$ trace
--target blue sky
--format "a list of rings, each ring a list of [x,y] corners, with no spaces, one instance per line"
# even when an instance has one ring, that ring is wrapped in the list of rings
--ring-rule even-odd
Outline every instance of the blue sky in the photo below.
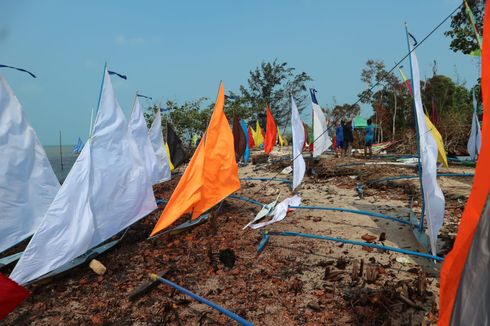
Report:
[[[58,130],[62,130],[65,145],[75,143],[79,135],[85,140],[88,133],[91,108],[96,107],[104,61],[113,70],[128,75],[128,81],[113,79],[119,101],[125,112],[129,113],[135,91],[151,96],[159,103],[169,99],[181,102],[202,97],[215,98],[220,79],[224,82],[225,90],[238,91],[240,85],[245,84],[249,72],[263,61],[284,60],[299,71],[306,71],[314,80],[308,86],[317,88],[319,104],[332,106],[334,97],[338,103],[353,103],[365,86],[360,80],[360,72],[368,59],[382,59],[390,67],[407,52],[403,23],[408,22],[410,31],[420,40],[461,2],[456,0],[422,0],[332,1],[328,0],[226,1],[97,1],[25,0],[7,1],[3,0],[0,12],[0,63],[27,68],[39,76],[36,80],[16,71],[1,69],[23,106],[29,119],[43,144],[57,144]],[[472,85],[478,74],[478,60],[448,50],[450,41],[442,33],[449,28],[449,21],[417,49],[422,75],[432,76],[432,60],[438,61],[438,72]]]

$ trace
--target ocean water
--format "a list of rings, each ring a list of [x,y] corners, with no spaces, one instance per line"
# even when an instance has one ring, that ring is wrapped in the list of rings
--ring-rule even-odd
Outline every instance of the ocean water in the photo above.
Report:
[[[64,181],[69,172],[76,160],[79,154],[72,153],[73,145],[63,145],[61,148],[61,156],[60,153],[60,146],[44,146],[45,151],[53,169],[59,181],[62,182]]]

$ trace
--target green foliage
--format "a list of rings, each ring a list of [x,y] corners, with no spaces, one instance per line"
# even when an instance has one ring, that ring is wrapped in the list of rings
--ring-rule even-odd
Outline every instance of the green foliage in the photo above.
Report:
[[[407,140],[406,135],[413,135],[415,127],[415,121],[413,115],[413,99],[405,84],[392,74],[388,74],[383,63],[375,60],[367,60],[366,67],[361,73],[361,78],[366,84],[368,88],[380,81],[381,87],[373,92],[364,91],[359,95],[364,103],[370,103],[374,112],[372,117],[373,121],[378,127],[378,141],[383,141],[399,139]],[[435,74],[433,77],[421,83],[422,99],[425,111],[441,134],[445,143],[446,151],[458,153],[464,151],[471,122],[472,105],[471,92],[462,85],[458,85],[449,77]]]
[[[202,103],[208,99],[203,97],[196,100],[183,102],[185,103],[181,105],[173,101],[167,101],[166,106],[163,110],[162,115],[162,126],[164,131],[168,122],[172,123],[173,128],[184,144],[191,144],[192,135],[196,133],[200,135],[206,130],[212,111],[212,107],[204,107]],[[153,120],[154,115],[160,108],[154,104],[152,107],[148,108],[148,112],[143,113],[144,114],[149,127]]]
[[[358,95],[360,98],[362,103],[368,103],[373,101],[373,92],[371,89],[373,86],[379,83],[387,87],[394,87],[400,83],[399,79],[391,72],[390,73],[385,69],[385,65],[383,61],[379,60],[373,60],[371,59],[366,62],[366,68],[363,69],[361,73],[361,80],[365,83],[366,87],[365,91]]]
[[[326,112],[326,117],[329,122],[334,123],[338,122],[343,119],[346,120],[351,120],[360,113],[360,106],[357,104],[354,105],[350,104],[344,104],[340,105],[336,105],[331,109],[327,109]]]
[[[470,20],[465,10],[464,3],[458,12],[452,17],[451,24],[451,29],[445,32],[444,35],[451,38],[450,49],[455,52],[459,51],[465,54],[469,54],[473,51],[479,49],[479,45],[474,33]],[[485,4],[485,0],[466,0],[473,14],[477,28],[481,34],[483,30],[483,17]]]
[[[290,100],[290,96],[293,95],[300,112],[304,109],[307,96],[305,83],[312,80],[308,74],[304,72],[295,75],[295,68],[288,66],[287,62],[279,63],[275,59],[272,63],[268,62],[263,62],[255,70],[251,71],[247,82],[247,86],[240,86],[240,92],[242,93],[243,101],[240,105],[248,108],[243,110],[246,114],[243,118],[247,118],[256,113],[261,113],[265,112],[265,108],[268,102],[274,116],[279,125],[285,125],[289,117],[291,107]]]

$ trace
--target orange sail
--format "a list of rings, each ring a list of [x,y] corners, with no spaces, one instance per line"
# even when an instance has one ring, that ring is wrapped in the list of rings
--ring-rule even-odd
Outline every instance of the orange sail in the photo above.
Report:
[[[240,188],[240,182],[238,176],[238,167],[235,157],[233,135],[227,119],[224,113],[224,87],[220,84],[218,96],[208,128],[197,148],[187,168],[174,191],[159,220],[152,231],[151,236],[165,229],[184,214],[192,212],[192,219],[196,218],[214,206],[229,195]]]
[[[446,257],[440,275],[441,282],[440,291],[440,313],[438,325],[480,325],[487,324],[490,319],[490,313],[488,309],[490,305],[489,287],[490,272],[488,268],[490,261],[489,241],[490,235],[490,200],[489,196],[490,190],[490,140],[490,113],[486,110],[483,115],[482,144],[476,167],[473,186],[464,211],[453,248]],[[481,84],[484,108],[490,108],[490,9],[487,5],[484,17]]]
[[[266,154],[268,155],[272,150],[276,141],[277,133],[277,129],[276,124],[272,115],[269,104],[268,106],[267,104],[266,113],[266,133],[264,141],[264,149]]]

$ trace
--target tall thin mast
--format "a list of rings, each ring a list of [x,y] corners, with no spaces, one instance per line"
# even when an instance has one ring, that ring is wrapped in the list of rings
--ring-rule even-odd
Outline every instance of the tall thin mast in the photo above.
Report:
[[[62,148],[62,141],[61,130],[59,130],[59,148],[60,156],[61,170],[63,171],[64,167],[63,169],[63,165]]]

